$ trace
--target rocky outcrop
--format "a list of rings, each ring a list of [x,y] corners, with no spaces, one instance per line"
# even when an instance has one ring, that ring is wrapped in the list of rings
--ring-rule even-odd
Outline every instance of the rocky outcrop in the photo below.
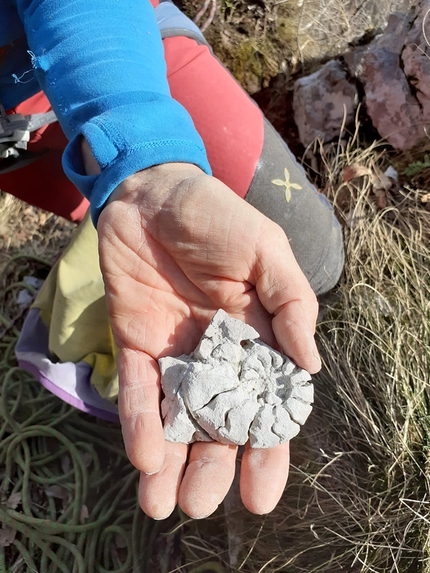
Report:
[[[318,96],[321,102],[331,102],[330,115],[327,119],[327,105],[322,106],[312,100],[316,93],[313,83],[320,78],[335,78],[332,72],[335,62],[329,62],[318,72],[319,77],[310,79],[308,78],[297,80],[294,92],[294,110],[301,140],[304,145],[308,145],[313,139],[319,138],[326,142],[339,137],[343,117],[353,118],[358,98],[352,103],[351,97],[340,99],[339,94],[352,93],[352,89],[345,88],[348,77],[362,84],[365,108],[373,124],[383,139],[399,150],[411,149],[427,137],[427,129],[430,125],[430,47],[426,39],[430,37],[430,0],[421,0],[406,14],[391,14],[385,31],[366,46],[356,48],[343,56],[348,70],[342,74],[338,72],[339,81],[321,81]],[[328,129],[320,129],[329,118]]]
[[[318,71],[311,75],[298,80],[295,85],[293,107],[295,119],[298,128],[300,140],[305,147],[312,143],[316,138],[326,141],[330,141],[339,135],[341,124],[349,125],[353,120],[358,100],[358,94],[356,88],[347,78],[347,73],[339,61],[334,60],[329,62]]]
[[[394,12],[407,12],[411,6],[415,4],[415,0],[309,0],[298,0],[298,5],[301,11],[298,24],[298,32],[297,43],[302,57],[306,60],[325,61],[343,54],[348,50],[351,43],[357,44],[365,41],[368,36],[374,35],[375,31],[385,27],[389,15]],[[294,10],[294,3],[290,2],[291,10]]]

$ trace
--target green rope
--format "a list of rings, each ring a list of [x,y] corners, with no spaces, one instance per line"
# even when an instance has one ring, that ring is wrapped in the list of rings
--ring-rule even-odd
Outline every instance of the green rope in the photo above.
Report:
[[[2,268],[2,274],[5,275],[9,267],[15,265],[19,261],[24,261],[26,262],[30,261],[38,263],[49,268],[52,266],[47,260],[37,256],[31,255],[22,254],[18,254],[9,258]]]
[[[8,286],[4,289],[4,295],[12,290],[17,289],[19,288],[20,290],[24,289],[28,290],[31,295],[35,296],[37,293],[37,289],[23,281],[20,281]]]
[[[15,561],[20,557],[29,570],[53,572],[75,572],[93,571],[123,573],[134,568],[134,556],[141,555],[146,546],[135,552],[132,547],[137,546],[142,528],[132,528],[137,513],[144,521],[149,521],[136,506],[136,486],[138,473],[127,464],[124,450],[112,443],[101,449],[106,443],[101,436],[103,428],[93,425],[92,430],[98,436],[95,443],[88,444],[81,441],[82,432],[69,423],[64,425],[68,430],[68,435],[51,426],[43,425],[43,420],[52,414],[52,407],[46,406],[37,419],[38,424],[28,426],[25,420],[19,420],[19,406],[27,394],[19,383],[12,394],[10,390],[16,370],[8,378],[1,402],[0,411],[5,422],[0,443],[0,464],[5,470],[1,489],[0,518],[1,522],[19,533],[13,547],[17,555]],[[18,508],[7,507],[8,496],[18,492],[22,495]],[[119,538],[122,547],[118,558],[112,549]],[[2,547],[0,558],[0,573],[8,571],[1,561],[5,554]],[[74,424],[81,419],[79,413],[71,412]],[[56,398],[45,393],[45,400],[59,402]],[[62,468],[66,456],[71,467]],[[109,476],[106,466],[114,470],[115,475]],[[98,555],[103,555],[102,566],[98,560]],[[117,444],[122,438],[117,430]],[[57,497],[49,493],[53,486],[58,488],[52,491]],[[37,406],[40,402],[33,399],[33,405]],[[85,505],[88,516],[83,514]]]
[[[97,436],[92,444],[82,442],[81,438],[89,435],[67,423],[68,435],[41,423],[52,414],[52,404],[39,409],[38,425],[27,426],[28,418],[19,422],[19,405],[25,402],[27,393],[21,383],[10,392],[19,369],[8,373],[3,389],[0,411],[5,420],[3,438],[0,442],[0,463],[5,469],[2,487],[3,499],[16,489],[20,492],[22,510],[9,508],[4,501],[0,506],[0,521],[21,534],[14,547],[28,567],[37,570],[61,572],[97,570],[101,573],[107,572],[124,573],[134,567],[134,556],[141,555],[146,545],[139,552],[132,549],[138,543],[131,537],[140,537],[141,529],[133,531],[132,525],[136,520],[136,514],[149,523],[136,505],[137,472],[127,465],[124,450],[119,447],[121,439],[118,429],[116,435],[117,446],[112,442],[100,452],[101,446],[107,446],[101,436],[103,428],[85,421],[84,425],[91,425],[92,433]],[[55,484],[64,490],[65,500],[58,501],[42,492],[42,507],[36,507],[32,499],[34,487],[49,489],[50,484]],[[121,562],[111,549],[113,541],[119,536],[122,540],[121,556],[126,555]],[[108,473],[104,470],[106,463],[117,472],[116,478],[109,483]],[[71,466],[66,472],[60,470],[66,455]],[[94,491],[100,490],[100,484],[108,484],[101,495],[94,496]],[[97,561],[97,554],[102,551],[103,557],[103,568]],[[45,392],[45,400],[59,402],[56,398]],[[87,506],[89,518],[82,518],[83,505]],[[70,417],[80,421],[80,414],[72,411]],[[40,400],[32,398],[32,405],[39,406]],[[131,509],[120,511],[125,505]],[[59,503],[64,505],[59,512]]]
[[[103,556],[103,563],[108,564],[111,557],[110,553],[112,547],[109,542],[115,534],[120,537],[124,541],[127,552],[127,558],[122,565],[117,563],[116,573],[126,573],[129,569],[132,563],[131,541],[127,532],[125,529],[117,525],[113,525],[105,528],[100,537],[100,547],[102,548]],[[99,567],[100,573],[109,573],[109,570],[103,567]]]
[[[126,457],[119,425],[97,420],[79,412],[48,392],[28,373],[16,366],[14,351],[19,330],[17,317],[7,315],[11,293],[17,288],[26,288],[33,294],[32,289],[22,283],[6,284],[0,294],[0,476],[0,523],[16,532],[15,538],[9,547],[0,547],[0,573],[24,572],[29,573],[142,573],[158,569],[156,554],[161,536],[179,537],[178,529],[166,525],[152,520],[143,514],[137,503],[138,471],[131,467]],[[49,267],[47,262],[36,257],[18,256],[9,260],[3,268],[3,277],[10,276],[21,277],[30,261]],[[222,571],[209,566],[202,571]]]
[[[22,542],[17,539],[15,539],[13,543],[13,545],[15,545],[18,550],[20,555],[24,561],[29,571],[36,572],[37,570],[33,559],[30,553]]]

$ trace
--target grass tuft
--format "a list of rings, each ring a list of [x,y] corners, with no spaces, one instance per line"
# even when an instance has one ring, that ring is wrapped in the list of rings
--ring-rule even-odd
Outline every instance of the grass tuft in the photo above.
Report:
[[[290,478],[281,503],[269,517],[252,519],[239,509],[225,521],[234,533],[240,556],[229,570],[225,545],[218,545],[218,552],[227,570],[249,573],[305,573],[343,571],[366,573],[429,572],[430,544],[429,534],[430,516],[429,460],[430,432],[429,388],[430,372],[430,219],[421,202],[423,191],[395,185],[386,194],[386,206],[380,209],[372,189],[376,175],[386,168],[390,158],[379,143],[363,149],[355,137],[343,147],[335,146],[323,152],[321,176],[325,191],[336,204],[340,217],[345,223],[346,267],[338,289],[326,304],[325,313],[318,328],[319,344],[324,363],[323,371],[315,377],[316,401],[313,414],[299,437],[292,442],[292,465]],[[344,170],[353,164],[363,166],[367,174],[344,182]],[[351,227],[346,226],[351,210],[360,214]],[[193,525],[207,543],[207,532],[203,525]],[[194,542],[194,558],[203,558],[204,553],[196,551]],[[194,541],[199,533],[192,532]]]

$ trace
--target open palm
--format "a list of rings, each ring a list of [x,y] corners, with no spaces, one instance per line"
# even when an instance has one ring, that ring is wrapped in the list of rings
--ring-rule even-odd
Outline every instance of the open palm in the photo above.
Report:
[[[167,355],[177,356],[193,350],[214,313],[219,308],[255,327],[265,342],[279,347],[298,364],[312,372],[319,370],[320,364],[313,339],[317,310],[316,300],[290,249],[286,236],[279,227],[241,199],[219,181],[202,173],[197,167],[185,164],[166,164],[137,173],[120,186],[101,215],[98,224],[100,259],[106,290],[106,298],[114,336],[119,349],[119,410],[126,450],[131,461],[141,472],[139,499],[144,512],[155,518],[167,518],[177,503],[190,517],[205,517],[214,511],[226,495],[234,476],[237,448],[216,443],[176,444],[165,442],[160,414],[161,389],[157,358]],[[241,497],[247,508],[256,513],[266,513],[275,506],[284,488],[288,473],[289,456],[288,443],[269,450],[253,450],[246,445],[241,464]]]

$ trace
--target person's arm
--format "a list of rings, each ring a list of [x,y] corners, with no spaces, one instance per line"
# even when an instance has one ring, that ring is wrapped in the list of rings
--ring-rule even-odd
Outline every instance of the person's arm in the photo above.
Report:
[[[317,300],[293,256],[285,232],[216,179],[204,174],[210,171],[201,142],[186,112],[169,97],[164,71],[159,75],[161,45],[149,3],[138,0],[17,0],[41,85],[49,97],[70,140],[65,156],[66,171],[91,200],[94,219],[98,222],[100,262],[106,289],[106,300],[115,341],[118,346],[119,410],[125,445],[130,460],[141,472],[140,505],[152,518],[165,518],[178,503],[189,516],[203,517],[215,510],[226,494],[233,479],[237,448],[216,443],[187,445],[165,443],[160,412],[161,391],[157,361],[160,355],[190,353],[218,307],[254,326],[268,344],[277,345],[303,367],[314,373],[321,367],[313,338],[317,313]],[[241,492],[244,503],[252,512],[264,513],[274,508],[283,490],[288,474],[288,443],[262,452],[246,446],[241,465]],[[82,153],[89,156],[85,169],[80,145],[86,140]],[[110,202],[100,211],[115,188]]]
[[[66,174],[90,201],[94,224],[112,191],[129,176],[141,170],[155,165],[172,162],[193,163],[209,174],[210,170],[203,144],[186,110],[170,97],[166,74],[161,38],[155,20],[154,11],[148,0],[28,0],[15,0],[25,29],[34,67],[40,84],[49,99],[70,142],[64,154],[63,163]],[[80,147],[82,136],[86,139],[101,170],[100,175],[91,177],[85,175],[82,163]]]
[[[125,447],[130,460],[141,472],[138,502],[149,516],[158,519],[167,517],[178,503],[184,512],[193,517],[204,517],[213,512],[225,497],[233,480],[237,448],[217,443],[175,444],[164,441],[160,410],[161,388],[157,359],[167,353],[175,356],[191,352],[215,311],[220,307],[253,325],[268,344],[278,345],[300,365],[312,372],[319,370],[321,364],[313,337],[317,312],[316,298],[294,258],[283,230],[241,199],[217,179],[205,176],[195,165],[167,164],[150,168],[132,176],[115,191],[101,215],[98,228],[100,260],[106,287],[106,298],[116,342],[120,350],[118,358],[119,388],[118,402]],[[240,486],[243,503],[253,513],[267,513],[274,508],[284,489],[289,469],[289,443],[265,450],[250,448],[248,442],[241,461]],[[95,175],[99,169],[84,141],[82,151],[87,172]]]

